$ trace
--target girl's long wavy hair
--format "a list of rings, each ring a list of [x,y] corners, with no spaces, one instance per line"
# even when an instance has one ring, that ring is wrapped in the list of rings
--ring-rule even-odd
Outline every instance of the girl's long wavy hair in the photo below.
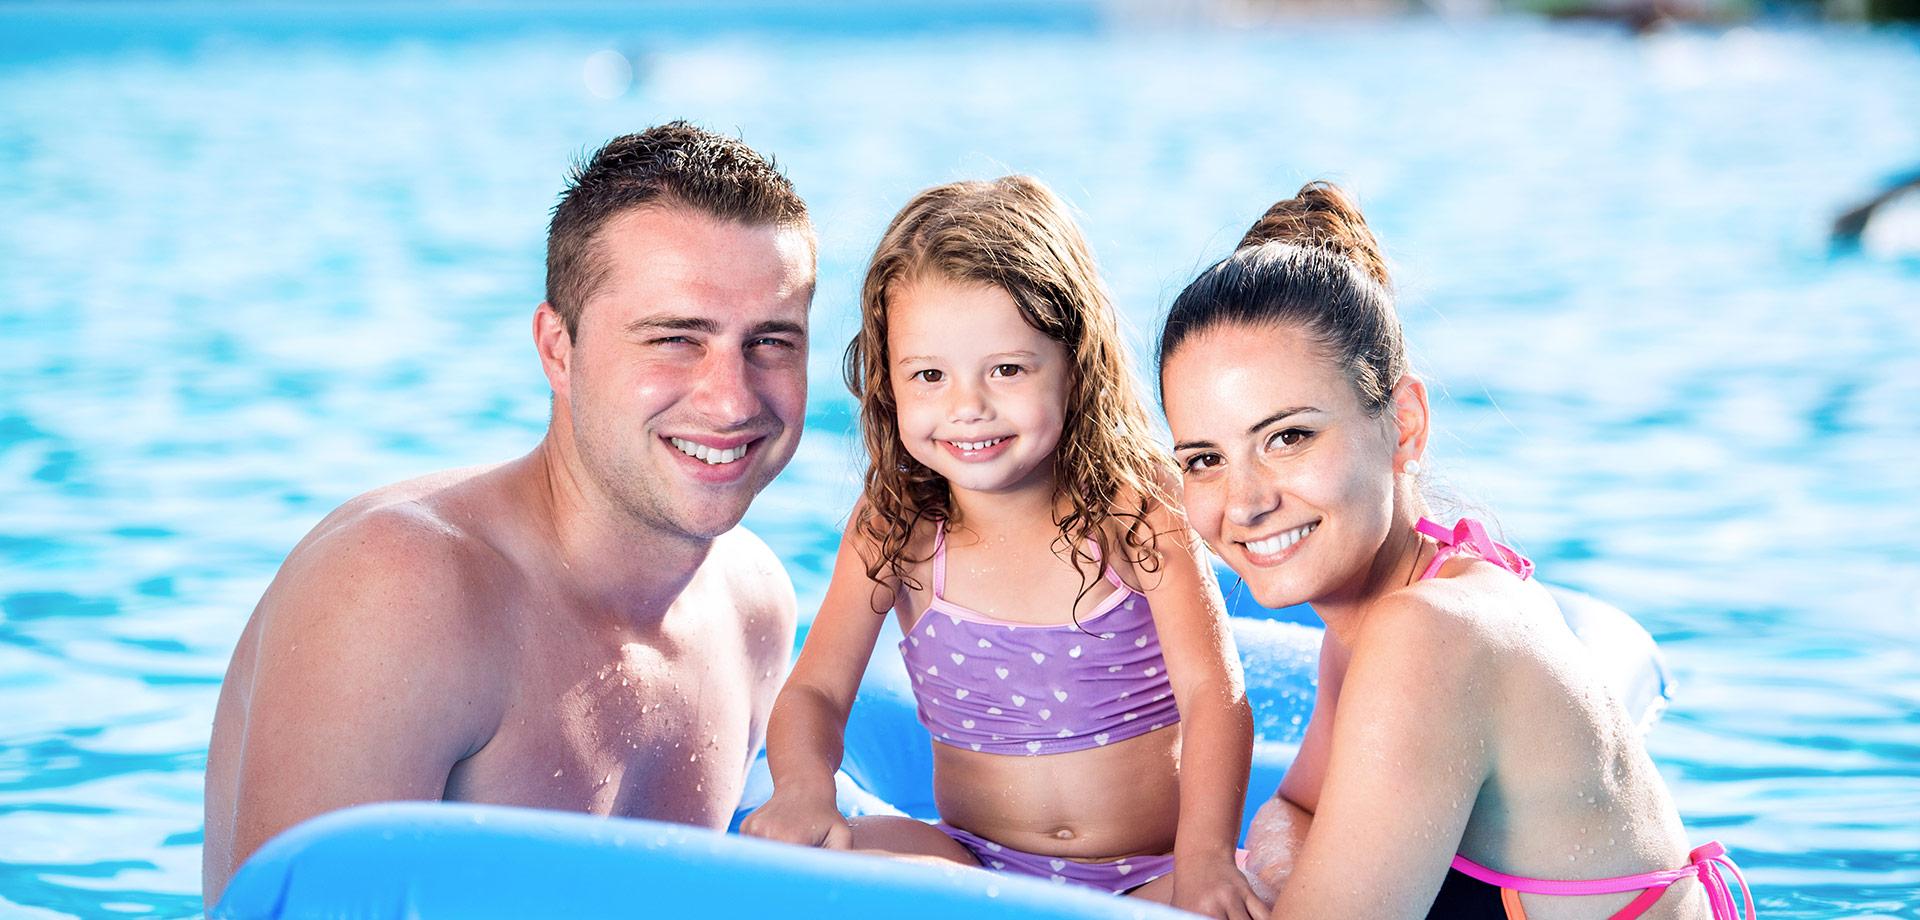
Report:
[[[844,354],[844,379],[860,405],[862,433],[869,458],[859,530],[879,552],[864,561],[869,578],[919,587],[907,570],[926,558],[908,558],[913,534],[922,521],[959,523],[947,481],[907,453],[900,436],[887,347],[889,299],[924,277],[992,285],[1008,293],[1029,326],[1064,346],[1072,364],[1063,432],[1054,455],[1054,507],[1067,509],[1057,519],[1061,540],[1082,580],[1081,600],[1100,578],[1099,559],[1121,558],[1150,571],[1158,566],[1148,514],[1156,506],[1171,503],[1166,486],[1175,472],[1172,460],[1154,438],[1111,300],[1101,284],[1091,252],[1063,202],[1038,180],[1023,175],[992,180],[951,183],[924,190],[903,207],[885,232],[870,263],[861,294],[862,326]],[[1119,547],[1109,538],[1110,521],[1119,521]],[[1086,550],[1089,540],[1100,550],[1098,560]]]

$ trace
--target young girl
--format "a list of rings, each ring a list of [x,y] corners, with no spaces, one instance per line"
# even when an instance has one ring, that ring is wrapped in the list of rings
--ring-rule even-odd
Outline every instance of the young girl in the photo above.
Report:
[[[771,716],[767,747],[775,794],[742,823],[742,832],[802,844],[932,857],[1159,900],[1217,917],[1250,917],[1265,910],[1236,864],[1235,844],[1250,763],[1251,716],[1221,603],[1189,528],[1165,497],[1173,469],[1153,440],[1117,325],[1087,246],[1061,201],[1033,178],[1012,177],[929,188],[897,214],[876,251],[862,292],[862,329],[847,351],[846,374],[859,401],[870,460],[863,497],[850,516],[826,598]],[[900,644],[935,751],[936,826],[894,816],[845,819],[835,808],[834,781],[849,709],[889,607],[906,637]]]
[[[1384,267],[1362,216],[1337,188],[1315,183],[1270,210],[1232,256],[1209,269],[1175,300],[1160,341],[1161,383],[1192,524],[1266,606],[1310,603],[1326,623],[1316,704],[1298,755],[1249,833],[1250,862],[1279,893],[1273,917],[1466,918],[1733,918],[1735,907],[1722,873],[1739,876],[1717,843],[1689,850],[1677,812],[1635,729],[1523,558],[1469,519],[1445,527],[1428,520],[1415,478],[1430,430],[1426,390],[1409,369]]]

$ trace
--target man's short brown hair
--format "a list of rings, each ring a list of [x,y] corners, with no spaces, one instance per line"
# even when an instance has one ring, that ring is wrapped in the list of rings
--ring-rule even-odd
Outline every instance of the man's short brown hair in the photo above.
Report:
[[[612,139],[583,162],[576,163],[550,223],[547,251],[546,300],[565,323],[570,336],[577,336],[582,306],[604,279],[605,263],[595,250],[599,231],[611,217],[640,206],[682,205],[731,222],[811,228],[805,205],[769,157],[763,157],[739,139],[712,133],[681,120]]]

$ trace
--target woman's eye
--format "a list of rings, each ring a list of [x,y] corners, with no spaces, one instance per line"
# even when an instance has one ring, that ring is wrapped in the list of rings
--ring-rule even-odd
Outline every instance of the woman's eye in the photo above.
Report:
[[[929,383],[937,383],[943,376],[943,372],[937,369],[923,369],[913,373],[910,378]]]
[[[1270,449],[1276,445],[1289,447],[1294,446],[1308,439],[1312,433],[1304,429],[1296,428],[1289,428],[1277,432],[1269,438],[1268,445]]]
[[[1025,369],[1021,366],[1016,364],[1002,364],[994,367],[992,371],[993,376],[1008,377],[1023,373]]]
[[[1215,467],[1222,461],[1218,454],[1206,453],[1191,455],[1182,464],[1183,471],[1189,473],[1202,472]]]

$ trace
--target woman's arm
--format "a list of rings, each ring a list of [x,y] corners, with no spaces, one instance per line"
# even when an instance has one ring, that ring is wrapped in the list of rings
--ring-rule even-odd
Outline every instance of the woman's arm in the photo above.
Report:
[[[1488,679],[1484,672],[1493,666],[1472,629],[1460,618],[1417,599],[1400,599],[1375,607],[1360,624],[1340,691],[1338,715],[1333,721],[1326,769],[1312,821],[1290,877],[1276,900],[1273,919],[1345,916],[1416,920],[1424,916],[1449,867],[1491,763]]]
[[[1256,893],[1271,901],[1285,885],[1312,821],[1327,768],[1329,748],[1338,700],[1349,657],[1346,646],[1330,631],[1323,634],[1318,663],[1318,673],[1314,705],[1301,742],[1273,798],[1261,806],[1247,832],[1247,868],[1256,878]]]
[[[1204,560],[1204,546],[1181,515],[1161,506],[1148,513],[1156,540],[1157,570],[1136,572],[1149,601],[1175,699],[1182,718],[1180,811],[1176,835],[1172,904],[1210,917],[1256,917],[1266,909],[1235,863],[1235,851],[1250,767],[1253,732],[1251,709],[1221,597]]]
[[[843,534],[828,592],[805,640],[801,654],[774,704],[767,732],[768,763],[776,789],[770,799],[741,822],[741,833],[805,845],[844,848],[851,846],[851,830],[837,808],[834,775],[842,762],[845,723],[886,614],[872,609],[876,598],[894,596],[885,586],[877,585],[867,574],[861,552],[870,545],[858,527],[864,507],[856,505]]]

